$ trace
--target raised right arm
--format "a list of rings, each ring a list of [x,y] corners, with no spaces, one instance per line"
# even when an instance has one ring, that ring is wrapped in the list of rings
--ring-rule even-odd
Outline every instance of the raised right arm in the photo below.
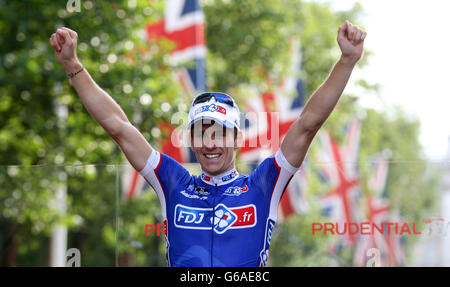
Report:
[[[131,124],[126,115],[114,99],[98,86],[78,59],[76,55],[77,39],[78,37],[76,32],[67,28],[59,28],[50,38],[50,43],[54,49],[57,60],[64,68],[68,74],[79,72],[71,78],[71,82],[89,113],[94,118],[97,123],[101,125],[111,138],[118,144],[130,163],[136,170],[141,171],[145,166],[146,162],[152,151],[151,146],[136,127]]]

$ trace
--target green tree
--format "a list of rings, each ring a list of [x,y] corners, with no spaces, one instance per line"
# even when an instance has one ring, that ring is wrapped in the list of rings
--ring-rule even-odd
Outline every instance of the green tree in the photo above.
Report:
[[[171,69],[165,58],[173,45],[167,41],[147,43],[142,35],[145,24],[160,18],[163,10],[163,2],[133,1],[116,1],[112,3],[97,1],[81,1],[81,13],[67,13],[65,2],[34,1],[0,1],[0,29],[3,36],[0,42],[0,60],[2,67],[0,71],[0,156],[2,165],[44,165],[44,167],[3,167],[0,176],[0,204],[2,208],[2,245],[3,265],[29,265],[38,264],[25,256],[34,252],[34,258],[45,258],[45,246],[52,226],[60,220],[50,204],[58,183],[57,171],[65,171],[68,175],[67,183],[69,203],[67,218],[74,227],[69,234],[69,243],[79,248],[89,250],[83,258],[83,265],[114,265],[115,247],[106,243],[102,230],[115,227],[116,167],[103,166],[67,167],[66,164],[120,164],[125,160],[119,149],[85,110],[62,69],[56,62],[49,40],[50,35],[60,26],[71,27],[79,33],[78,55],[95,80],[119,103],[133,123],[141,129],[148,140],[158,142],[160,135],[157,128],[150,136],[150,130],[169,115],[161,110],[162,103],[176,104],[179,92],[171,73]],[[67,121],[61,123],[56,112],[57,105],[64,105],[68,107]],[[25,242],[37,239],[26,248]],[[154,197],[142,200],[155,201]],[[46,228],[35,228],[42,225]]]

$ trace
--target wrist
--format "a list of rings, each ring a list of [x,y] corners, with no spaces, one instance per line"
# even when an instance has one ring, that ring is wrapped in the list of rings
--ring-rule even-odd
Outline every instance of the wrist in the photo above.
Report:
[[[75,58],[63,63],[62,64],[62,65],[65,70],[67,74],[73,73],[81,69],[83,66],[80,61],[76,58]]]
[[[340,59],[339,60],[340,63],[347,66],[354,67],[359,60],[360,59],[359,57],[351,56],[341,55]]]

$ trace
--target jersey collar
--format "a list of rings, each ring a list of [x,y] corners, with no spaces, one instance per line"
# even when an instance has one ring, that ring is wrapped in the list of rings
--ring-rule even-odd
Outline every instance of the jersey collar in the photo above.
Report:
[[[206,183],[212,185],[222,185],[227,184],[235,180],[239,175],[238,171],[234,168],[231,170],[226,172],[219,175],[213,176],[203,171],[202,172],[200,176],[201,179]]]

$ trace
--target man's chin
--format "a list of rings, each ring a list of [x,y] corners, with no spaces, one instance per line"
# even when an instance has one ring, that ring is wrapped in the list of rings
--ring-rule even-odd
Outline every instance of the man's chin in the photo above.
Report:
[[[222,169],[222,165],[218,164],[209,164],[205,165],[202,165],[202,170],[207,173],[211,175],[216,175],[220,174]]]
[[[203,171],[209,174],[214,176],[220,174],[221,172],[220,173],[220,168],[204,168]]]

